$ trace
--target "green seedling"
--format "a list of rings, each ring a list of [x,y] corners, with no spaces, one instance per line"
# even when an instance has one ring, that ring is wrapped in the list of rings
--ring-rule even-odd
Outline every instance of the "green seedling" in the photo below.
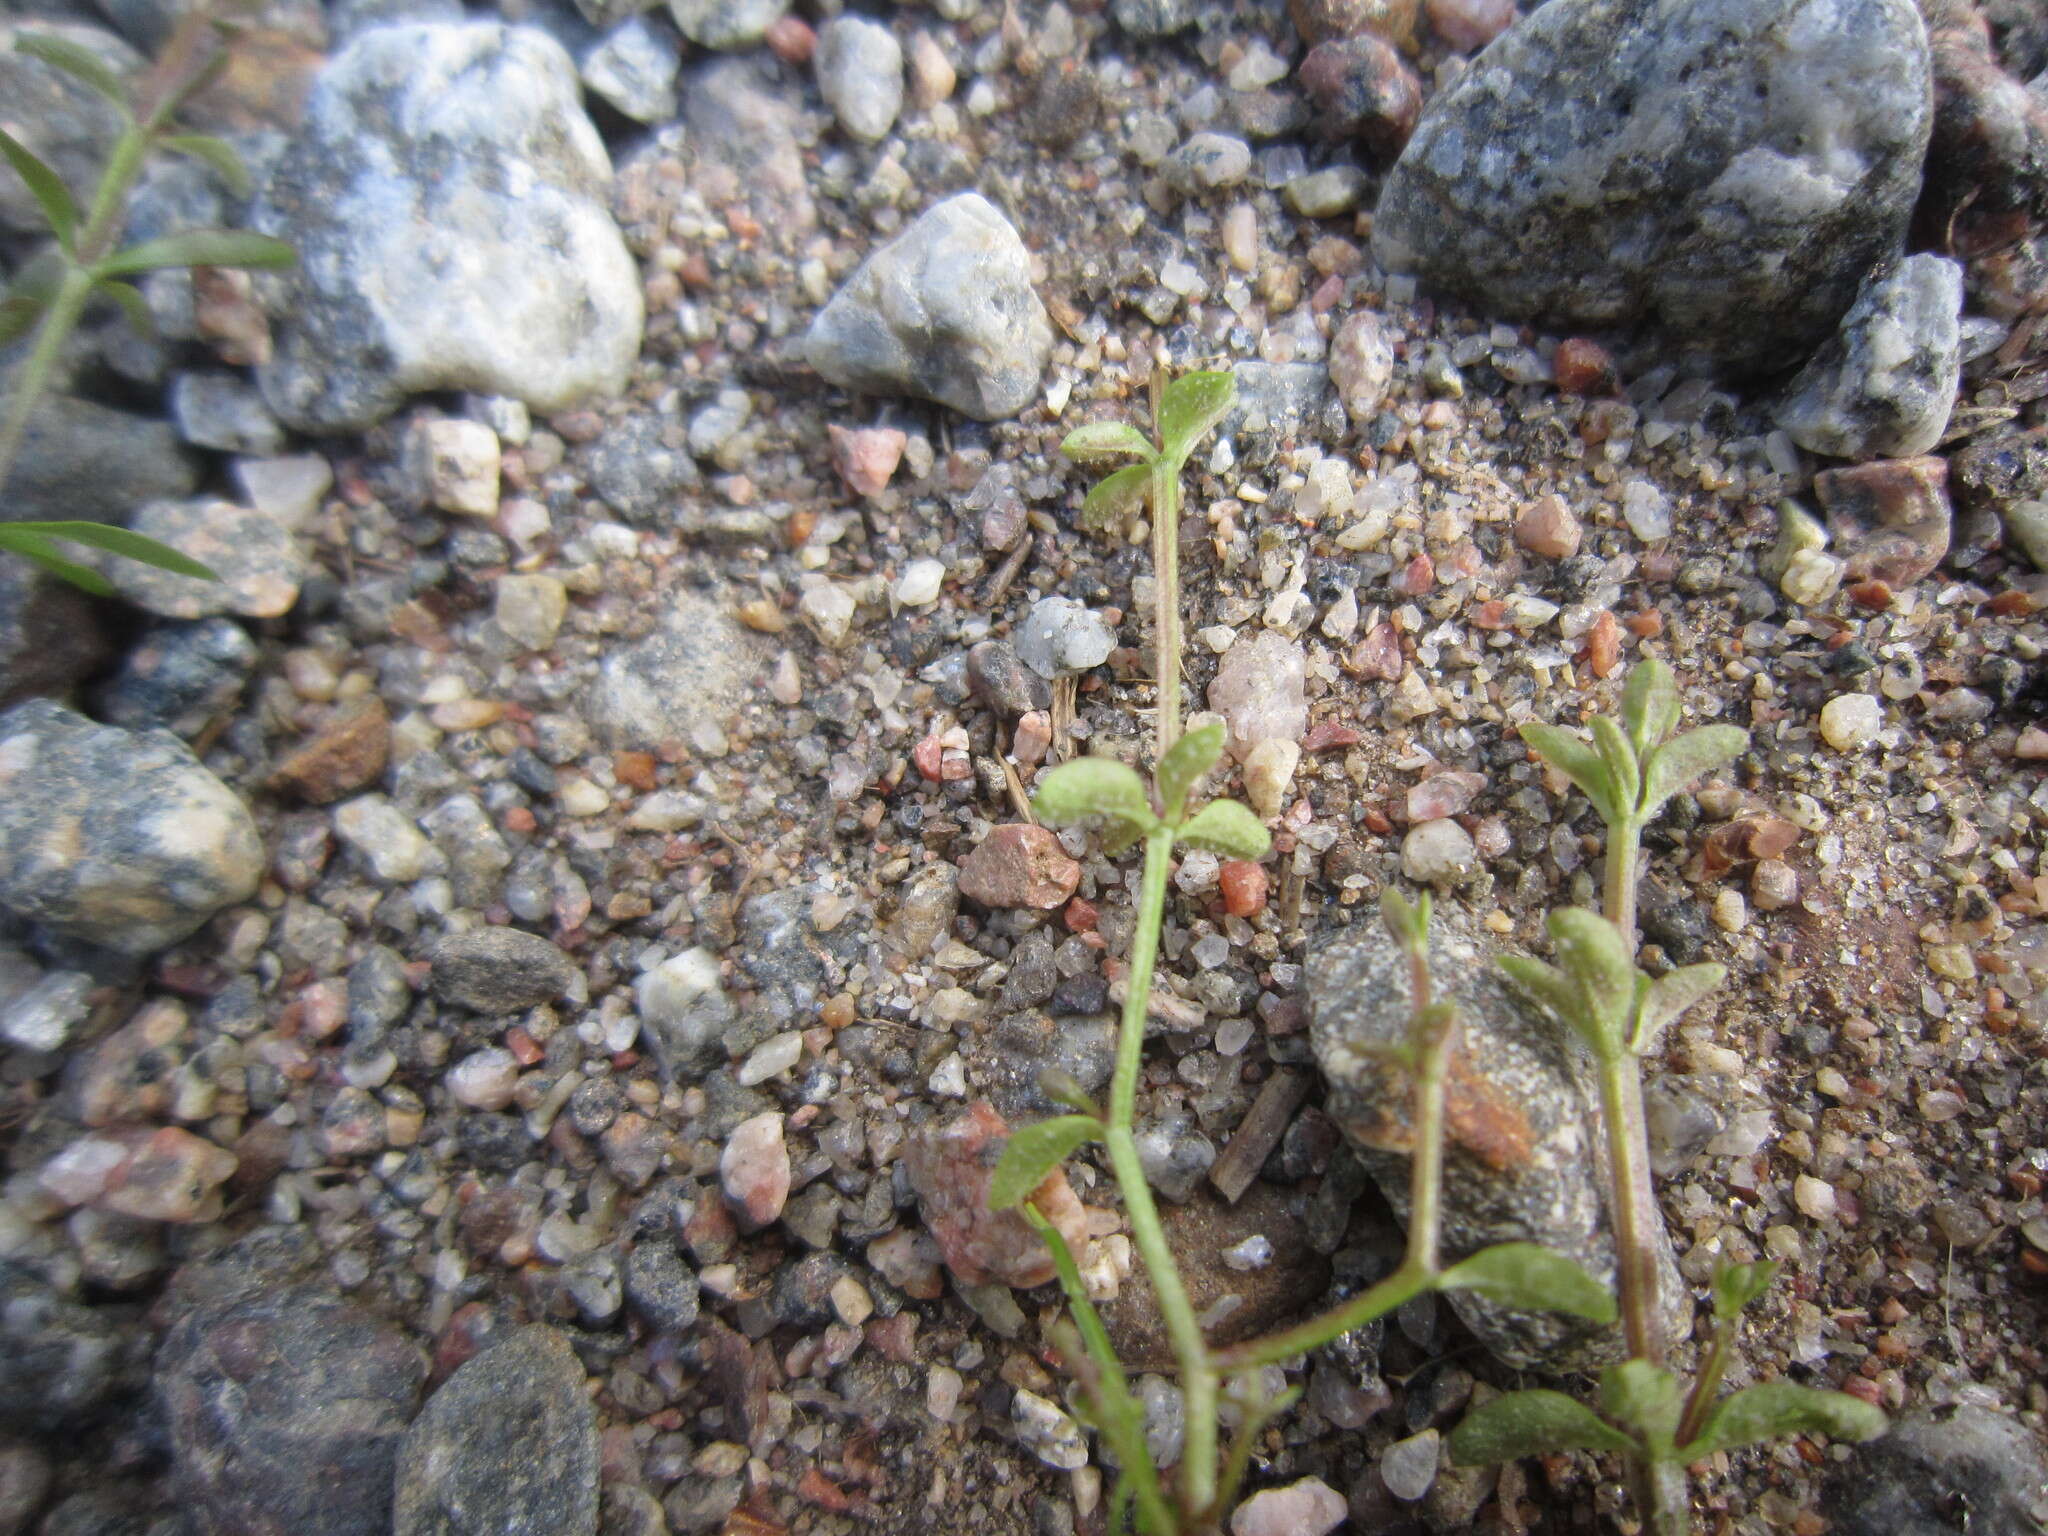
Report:
[[[31,416],[49,384],[65,342],[92,303],[111,300],[141,334],[153,331],[147,303],[131,279],[155,270],[193,266],[280,268],[296,261],[289,244],[247,231],[193,230],[117,248],[133,186],[149,154],[159,149],[197,159],[211,167],[240,197],[248,195],[248,174],[231,146],[217,138],[173,132],[173,119],[186,100],[216,77],[226,58],[216,47],[208,56],[215,25],[202,4],[180,20],[164,53],[135,94],[91,51],[58,36],[27,32],[16,36],[14,48],[80,81],[114,107],[124,125],[88,206],[82,213],[56,172],[10,134],[0,130],[0,155],[32,193],[54,243],[22,269],[0,298],[0,347],[34,333],[30,349],[13,382],[5,421],[0,423],[0,491],[18,459]],[[213,578],[213,571],[154,540],[104,525],[82,522],[0,523],[0,547],[30,558],[66,581],[103,595],[112,587],[95,572],[61,557],[51,540],[87,545],[185,575]]]
[[[1719,964],[1690,965],[1653,977],[1635,964],[1635,911],[1641,833],[1673,794],[1733,761],[1748,745],[1745,731],[1715,724],[1672,736],[1682,713],[1671,670],[1650,659],[1635,667],[1624,688],[1620,721],[1595,717],[1591,742],[1547,724],[1522,726],[1523,738],[1585,793],[1608,827],[1603,914],[1575,908],[1555,912],[1546,920],[1557,964],[1504,956],[1501,970],[1580,1040],[1596,1064],[1607,1143],[1622,1311],[1629,1358],[1602,1374],[1600,1412],[1555,1391],[1517,1391],[1492,1400],[1469,1416],[1450,1437],[1454,1458],[1470,1464],[1565,1450],[1601,1450],[1623,1455],[1639,1513],[1655,1536],[1680,1536],[1691,1529],[1683,1468],[1713,1451],[1802,1432],[1859,1440],[1883,1432],[1886,1420],[1878,1410],[1851,1396],[1777,1381],[1717,1398],[1740,1313],[1769,1287],[1776,1265],[1725,1265],[1714,1286],[1715,1331],[1702,1367],[1689,1386],[1670,1370],[1658,1303],[1658,1249],[1663,1230],[1652,1187],[1639,1064],[1666,1025],[1720,986],[1726,972]]]

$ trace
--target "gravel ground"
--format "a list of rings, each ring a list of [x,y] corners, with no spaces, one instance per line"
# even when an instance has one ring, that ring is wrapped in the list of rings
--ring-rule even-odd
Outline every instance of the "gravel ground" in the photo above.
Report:
[[[822,96],[787,25],[719,107],[667,137],[596,110],[620,173],[609,198],[639,272],[645,339],[616,399],[554,412],[446,392],[357,435],[295,440],[327,465],[287,558],[234,585],[287,608],[155,609],[230,673],[178,732],[253,814],[262,870],[183,943],[136,958],[20,921],[0,955],[3,1334],[33,1362],[0,1398],[0,1532],[241,1531],[318,1456],[343,1488],[395,1469],[399,1531],[485,1529],[432,1511],[472,1486],[525,1489],[490,1530],[1066,1533],[1101,1529],[1102,1477],[1079,1460],[1042,1339],[1058,1308],[1027,1244],[944,1199],[977,1172],[990,1121],[1040,1115],[1039,1070],[1106,1080],[1136,869],[1073,832],[1044,847],[1010,831],[1036,765],[1087,750],[1149,760],[1151,584],[1143,539],[1087,535],[1059,439],[1083,420],[1142,420],[1156,373],[1236,365],[1244,405],[1185,476],[1185,686],[1244,742],[1298,742],[1299,767],[1211,784],[1264,802],[1276,839],[1261,880],[1194,855],[1178,867],[1138,1115],[1194,1294],[1223,1338],[1296,1317],[1390,1261],[1399,1232],[1327,1114],[1308,1043],[1305,964],[1397,877],[1434,883],[1447,926],[1490,945],[1541,952],[1546,909],[1597,899],[1598,819],[1513,733],[1608,710],[1638,656],[1675,668],[1689,719],[1745,725],[1752,748],[1724,779],[1681,797],[1647,837],[1646,963],[1723,962],[1731,979],[1649,1062],[1662,1201],[1682,1276],[1701,1288],[1719,1259],[1779,1258],[1786,1273],[1746,1323],[1733,1376],[1843,1387],[1898,1413],[1965,1404],[2048,1418],[2048,925],[2044,578],[1972,513],[2015,499],[2013,432],[2048,425],[2029,319],[1965,321],[1960,398],[1940,447],[1962,510],[1919,575],[1871,576],[1877,538],[1837,521],[1834,580],[1799,602],[1777,504],[1822,494],[1763,386],[1716,384],[1655,341],[1507,323],[1374,261],[1372,204],[1386,160],[1315,135],[1286,16],[1242,2],[1171,38],[1140,38],[1083,6],[906,7],[878,17],[909,62],[902,116],[877,117],[875,38],[839,39],[851,81]],[[1254,1486],[1317,1476],[1348,1500],[1353,1530],[1596,1528],[1622,1496],[1588,1457],[1416,1478],[1416,1434],[1453,1425],[1473,1392],[1522,1382],[1430,1303],[1301,1373],[1309,1395],[1260,1444]],[[1017,231],[1052,340],[1027,405],[987,424],[939,404],[835,390],[806,358],[805,328],[866,257],[945,196],[975,190]],[[1696,1483],[1707,1530],[1828,1530],[1824,1479],[1849,1453],[1798,1441],[1716,1458]],[[1084,1153],[1069,1171],[1087,1268],[1129,1359],[1167,1365],[1108,1175]],[[479,1442],[453,1455],[497,1391],[531,1407],[550,1452]],[[332,1411],[278,1374],[327,1350],[351,1364]],[[390,1508],[347,1495],[293,1529],[386,1530]],[[1426,27],[1414,69],[1429,96],[1463,65]],[[1276,1106],[1284,1129],[1247,1170],[1233,1138]],[[1020,663],[1101,637],[1106,645],[1051,679]],[[474,1355],[495,1377],[419,1400]],[[1236,143],[1181,165],[1168,154],[1201,131]],[[117,724],[121,683],[84,695]]]

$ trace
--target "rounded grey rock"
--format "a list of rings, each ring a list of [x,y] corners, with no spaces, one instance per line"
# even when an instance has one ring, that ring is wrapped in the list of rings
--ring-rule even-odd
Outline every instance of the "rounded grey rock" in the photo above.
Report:
[[[1115,645],[1115,633],[1100,614],[1071,598],[1051,596],[1036,602],[1016,635],[1016,654],[1026,667],[1047,681],[1065,672],[1083,671],[1106,662]]]
[[[609,746],[647,748],[678,739],[698,750],[725,750],[723,721],[738,707],[743,691],[764,659],[760,639],[741,628],[718,602],[695,593],[678,593],[671,599],[661,627],[648,636],[607,656],[585,705],[591,727]]]
[[[667,0],[670,13],[684,35],[699,46],[721,51],[749,48],[760,43],[769,27],[786,13],[789,0]]]
[[[936,401],[980,420],[996,420],[1015,415],[1034,399],[1053,344],[1050,320],[1031,284],[1030,255],[1002,212],[977,193],[960,193],[936,205],[862,264],[814,321],[805,342],[807,360],[824,378],[847,389],[874,394],[906,394]]]
[[[161,727],[189,741],[235,704],[258,662],[256,646],[242,626],[222,616],[192,621],[156,625],[128,652],[116,677],[98,691],[94,699],[99,713],[108,723],[132,729]]]
[[[1912,0],[1553,0],[1522,18],[1431,103],[1384,184],[1375,215],[1373,246],[1381,265],[1471,297],[1491,314],[1561,325],[1618,326],[1647,322],[1715,365],[1762,371],[1798,360],[1833,331],[1870,267],[1899,251],[1918,191],[1933,113],[1926,29]]]
[[[856,138],[873,143],[887,136],[901,109],[904,93],[903,51],[889,27],[849,13],[833,19],[819,33],[813,62],[820,92],[846,132]]]
[[[2037,1434],[2011,1415],[1976,1406],[1962,1406],[1947,1414],[1923,1412],[1896,1421],[1888,1434],[1854,1447],[1829,1480],[1819,1508],[1835,1529],[1861,1536],[1939,1536],[1966,1531],[1973,1536],[2032,1536],[2048,1524],[2048,1457]]]
[[[361,33],[320,71],[302,125],[277,163],[251,212],[254,227],[292,242],[300,258],[271,308],[280,319],[275,359],[258,372],[264,396],[281,420],[304,431],[332,432],[366,428],[415,392],[459,389],[508,396],[550,412],[621,388],[639,349],[644,309],[637,270],[606,207],[611,166],[601,140],[582,109],[575,66],[561,45],[536,28],[478,24],[380,27]]]
[[[642,123],[662,122],[675,117],[678,105],[676,82],[681,66],[681,50],[672,33],[643,14],[627,20],[609,32],[582,56],[581,76],[586,86],[625,116]]]
[[[221,908],[252,896],[262,873],[263,849],[257,829],[242,801],[199,763],[182,741],[164,731],[136,732],[95,724],[65,707],[34,699],[0,715],[0,906],[75,938],[131,955],[147,954],[183,939]]]
[[[121,77],[140,72],[146,61],[121,39],[94,25],[25,19],[0,27],[0,103],[4,103],[4,127],[58,175],[81,210],[89,207],[99,174],[123,127],[114,107],[77,78],[15,48],[17,35],[43,35],[81,49]],[[43,234],[45,220],[27,185],[10,171],[0,182],[0,229],[12,234]]]
[[[561,949],[538,935],[503,927],[481,929],[449,936],[434,949],[432,983],[435,996],[446,1002],[486,1015],[503,1015],[556,1000],[569,988],[577,972],[573,961]]]
[[[0,1374],[0,1428],[41,1435],[90,1417],[115,1398],[142,1385],[141,1340],[128,1316],[118,1309],[88,1307],[68,1298],[23,1263],[0,1259],[0,1355],[9,1363]]]

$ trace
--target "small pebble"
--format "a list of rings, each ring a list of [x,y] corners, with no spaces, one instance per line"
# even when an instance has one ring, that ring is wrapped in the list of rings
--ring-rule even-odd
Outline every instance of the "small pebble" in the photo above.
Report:
[[[1261,1490],[1245,1500],[1231,1516],[1231,1536],[1325,1536],[1344,1522],[1349,1509],[1343,1497],[1318,1478],[1308,1477],[1283,1487]]]
[[[1404,1502],[1414,1502],[1424,1498],[1435,1481],[1439,1463],[1439,1432],[1432,1428],[1388,1446],[1380,1460],[1380,1472],[1389,1492]]]
[[[1445,819],[1422,823],[1409,831],[1402,842],[1401,859],[1403,875],[1417,883],[1435,885],[1456,885],[1469,878],[1478,868],[1477,852],[1472,838],[1457,821]]]
[[[895,601],[903,607],[924,607],[936,602],[940,595],[946,573],[946,566],[942,561],[932,558],[920,558],[907,563],[891,592]]]
[[[721,1185],[726,1201],[746,1230],[758,1230],[775,1221],[781,1214],[790,1192],[792,1175],[790,1157],[784,1137],[784,1116],[772,1111],[744,1120],[732,1131],[721,1154],[719,1166]]]
[[[1839,751],[1852,751],[1865,745],[1875,738],[1882,724],[1881,707],[1876,697],[1870,694],[1854,693],[1842,695],[1828,701],[1820,712],[1820,733],[1829,746]]]
[[[848,429],[832,424],[827,428],[833,466],[845,483],[858,494],[869,499],[880,496],[901,462],[907,443],[907,435],[897,428],[874,428]]]
[[[1020,1444],[1048,1466],[1067,1471],[1077,1470],[1087,1465],[1088,1453],[1086,1437],[1074,1420],[1054,1403],[1028,1390],[1018,1389],[1012,1401],[1011,1418]]]

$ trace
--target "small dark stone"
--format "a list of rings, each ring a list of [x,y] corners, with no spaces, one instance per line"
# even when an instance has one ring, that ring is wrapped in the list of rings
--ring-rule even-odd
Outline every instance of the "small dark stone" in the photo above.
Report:
[[[969,688],[975,698],[1009,721],[1028,711],[1050,709],[1051,697],[1048,683],[1024,665],[1009,641],[989,640],[975,645],[967,654]]]
[[[123,1309],[86,1307],[67,1298],[25,1265],[0,1259],[0,1357],[8,1362],[0,1374],[0,1426],[40,1434],[87,1419],[111,1400],[140,1386],[146,1337],[131,1332],[128,1316]]]
[[[1703,958],[1705,946],[1711,936],[1712,926],[1706,905],[1692,892],[1653,877],[1645,881],[1640,899],[1640,923],[1645,940],[1658,944],[1676,965],[1692,964]]]
[[[469,1113],[457,1120],[457,1138],[463,1155],[479,1168],[508,1172],[519,1167],[534,1154],[536,1143],[521,1117],[513,1114]]]
[[[770,1296],[770,1310],[778,1324],[814,1330],[832,1321],[834,1316],[830,1293],[834,1283],[852,1273],[847,1262],[835,1254],[820,1252],[811,1254],[780,1271]]]
[[[698,1282],[665,1234],[638,1241],[628,1253],[624,1282],[626,1299],[636,1314],[657,1330],[677,1333],[694,1325],[699,1311]]]
[[[452,935],[442,941],[433,954],[433,989],[440,1000],[484,1014],[503,1015],[556,1000],[568,989],[577,972],[573,961],[558,947],[539,936],[512,928],[494,927]]]
[[[1109,1003],[1108,983],[1098,972],[1090,971],[1065,978],[1054,988],[1048,1009],[1055,1017],[1095,1014],[1105,1011]]]
[[[13,555],[0,555],[0,710],[30,696],[61,696],[102,667],[112,652],[113,642],[100,618],[100,610],[86,593]]]
[[[1101,110],[1101,88],[1093,71],[1085,66],[1071,70],[1052,68],[1041,71],[1031,100],[1023,111],[1019,128],[1025,140],[1039,148],[1056,153],[1067,150],[1096,126]]]
[[[1032,931],[1019,940],[1010,957],[1008,974],[1002,985],[1000,1004],[1006,1010],[1018,1010],[1036,1007],[1052,997],[1059,981],[1054,955],[1054,945],[1043,928]]]
[[[110,723],[136,729],[161,726],[190,741],[235,703],[256,665],[257,651],[244,628],[227,618],[215,617],[196,621],[165,623],[154,628],[125,658],[119,674],[97,693],[100,716]]]
[[[599,1136],[616,1121],[627,1104],[625,1092],[613,1078],[587,1078],[572,1093],[567,1107],[570,1120],[578,1132],[586,1136]]]

